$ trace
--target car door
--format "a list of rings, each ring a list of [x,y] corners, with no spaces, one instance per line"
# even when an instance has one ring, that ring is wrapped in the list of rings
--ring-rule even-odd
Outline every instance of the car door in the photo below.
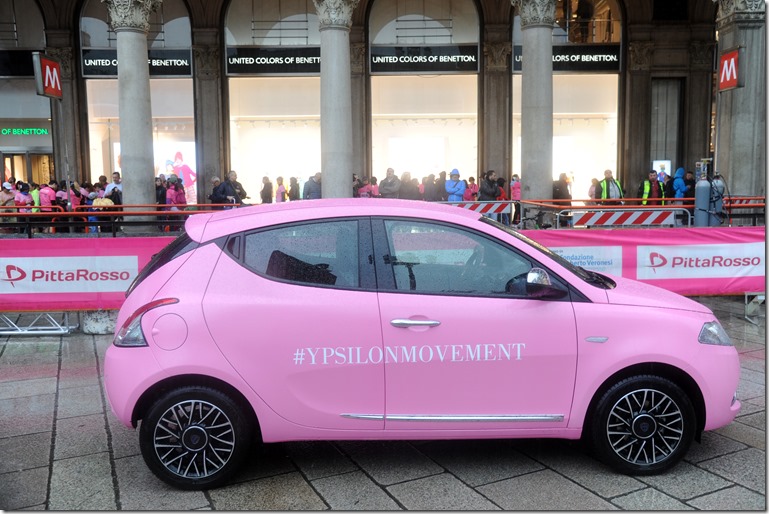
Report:
[[[382,342],[371,252],[370,222],[365,219],[335,219],[288,224],[231,236],[215,269],[203,303],[207,326],[227,359],[260,397],[280,416],[299,425],[328,429],[382,429],[384,407]]]
[[[526,276],[536,262],[524,253],[478,232],[440,222],[409,219],[381,219],[374,222],[376,264],[379,278],[379,301],[384,342],[386,389],[386,429],[460,429],[557,428],[566,426],[573,394],[577,355],[575,314],[568,296],[557,300],[531,299],[524,294]]]

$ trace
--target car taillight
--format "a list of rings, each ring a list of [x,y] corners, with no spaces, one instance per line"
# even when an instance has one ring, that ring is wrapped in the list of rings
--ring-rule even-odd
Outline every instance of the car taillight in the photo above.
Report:
[[[141,327],[141,321],[142,315],[152,309],[163,306],[177,303],[180,301],[175,298],[166,298],[153,301],[144,305],[138,309],[130,316],[125,321],[113,340],[113,345],[121,347],[135,347],[148,346]]]

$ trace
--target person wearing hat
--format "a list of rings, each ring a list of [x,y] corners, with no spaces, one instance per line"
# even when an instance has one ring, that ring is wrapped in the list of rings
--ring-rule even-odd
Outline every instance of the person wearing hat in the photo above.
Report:
[[[466,183],[460,180],[460,172],[456,169],[452,169],[450,173],[450,178],[445,182],[445,189],[448,196],[447,198],[449,202],[459,202],[463,201],[463,198],[466,187]]]
[[[15,206],[15,194],[12,186],[8,181],[2,183],[2,189],[0,192],[0,206],[5,207],[11,207]],[[15,222],[15,218],[9,217],[0,217],[0,222],[5,223],[10,223]],[[15,209],[0,209],[3,212],[14,212]],[[2,232],[7,232],[12,229],[3,229]]]

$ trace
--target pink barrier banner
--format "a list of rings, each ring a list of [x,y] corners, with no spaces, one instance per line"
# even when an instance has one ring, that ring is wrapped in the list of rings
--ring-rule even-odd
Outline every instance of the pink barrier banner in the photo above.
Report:
[[[765,291],[765,232],[763,227],[734,227],[730,228],[620,229],[574,229],[523,231],[525,235],[550,248],[574,264],[592,270],[639,280],[685,295],[731,295]],[[139,272],[150,260],[153,255],[172,241],[173,237],[138,238],[103,238],[21,239],[5,240],[0,248],[0,312],[32,311],[118,310],[125,299],[125,292]]]
[[[765,277],[766,260],[765,227],[738,227],[724,228],[699,228],[623,229],[574,229],[522,231],[525,235],[551,249],[574,264],[584,268],[642,281],[684,295],[736,295],[748,292],[766,292]]]
[[[119,309],[125,298],[125,292],[139,272],[150,260],[152,256],[173,240],[173,237],[103,238],[22,239],[4,240],[0,250],[0,311],[8,312],[31,311],[61,311]]]

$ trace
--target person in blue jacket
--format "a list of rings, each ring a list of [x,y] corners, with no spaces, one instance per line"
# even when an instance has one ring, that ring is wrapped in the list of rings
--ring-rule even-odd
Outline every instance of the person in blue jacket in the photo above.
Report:
[[[684,198],[686,191],[686,186],[684,178],[685,174],[685,171],[683,167],[679,167],[676,171],[674,176],[673,187],[675,194],[675,198]]]
[[[466,187],[465,182],[459,180],[460,176],[458,169],[453,169],[450,173],[450,179],[445,182],[445,188],[448,195],[447,201],[452,202],[459,202],[463,201],[463,197]]]

